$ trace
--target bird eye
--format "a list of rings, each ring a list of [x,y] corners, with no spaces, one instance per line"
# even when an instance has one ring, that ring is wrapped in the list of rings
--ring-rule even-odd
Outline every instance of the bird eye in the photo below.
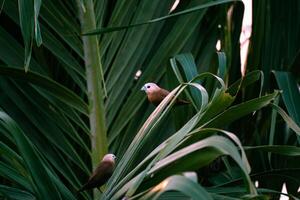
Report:
[[[147,87],[148,88],[150,88],[149,84]]]

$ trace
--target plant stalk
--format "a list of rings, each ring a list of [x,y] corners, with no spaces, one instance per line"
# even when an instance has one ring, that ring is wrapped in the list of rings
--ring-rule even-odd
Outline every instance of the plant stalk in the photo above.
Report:
[[[87,88],[88,92],[89,108],[89,116],[91,136],[92,152],[92,158],[93,168],[95,168],[98,164],[102,158],[108,151],[107,138],[106,131],[107,133],[105,118],[104,98],[104,94],[103,89],[101,83],[104,82],[102,72],[102,66],[100,56],[100,50],[98,40],[96,35],[91,36],[82,36],[84,54],[86,73]],[[77,0],[81,23],[81,28],[83,32],[96,29],[95,13],[94,12],[93,0],[84,0],[86,1]]]

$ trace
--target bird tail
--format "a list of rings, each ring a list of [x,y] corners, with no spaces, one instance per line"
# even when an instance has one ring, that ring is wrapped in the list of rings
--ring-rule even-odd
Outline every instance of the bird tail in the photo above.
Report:
[[[190,104],[190,102],[185,100],[179,99],[177,99],[176,104],[177,105],[183,105]]]

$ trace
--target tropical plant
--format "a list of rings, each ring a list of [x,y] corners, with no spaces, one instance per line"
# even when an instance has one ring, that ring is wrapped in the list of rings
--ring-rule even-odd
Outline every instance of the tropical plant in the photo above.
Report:
[[[246,131],[237,128],[233,122],[268,105],[275,101],[273,106],[295,132],[299,134],[299,126],[276,105],[279,92],[270,90],[270,94],[260,96],[257,91],[251,92],[251,86],[262,77],[259,71],[250,72],[243,78],[239,78],[239,38],[243,9],[242,3],[229,0],[206,1],[202,0],[180,1],[175,10],[170,11],[175,0],[161,1],[102,1],[82,0],[75,1],[1,0],[0,49],[0,90],[2,94],[0,100],[0,130],[1,135],[0,150],[0,195],[5,198],[18,199],[92,199],[91,193],[76,194],[77,190],[87,178],[93,168],[107,151],[115,153],[119,159],[115,172],[108,183],[102,199],[118,199],[125,195],[132,198],[155,198],[181,199],[187,196],[197,199],[231,199],[245,197],[260,197],[256,194],[274,193],[273,190],[255,188],[250,179],[250,168],[244,151],[238,138],[224,129],[231,130],[241,138],[243,143],[252,147],[246,147],[247,151],[271,152],[292,156],[299,156],[299,148],[294,146],[257,146],[244,138]],[[144,82],[158,82],[168,88],[176,88],[156,109],[146,101],[145,95],[139,91]],[[183,172],[196,170],[207,165],[220,156],[226,167],[223,171],[206,178],[210,185],[203,182],[199,170],[197,179],[195,173],[181,174]],[[174,109],[171,104],[178,95],[183,95],[191,101],[192,105]],[[217,39],[221,39],[224,53],[214,53]],[[269,153],[269,157],[254,158],[249,155],[251,165],[260,159],[266,161],[275,157]],[[241,94],[250,92],[249,98],[242,99]],[[294,177],[298,171],[297,167],[289,174]],[[143,75],[135,78],[136,72],[140,70]],[[195,57],[195,62],[190,54],[177,54],[191,52]],[[253,134],[261,129],[255,127]],[[256,173],[265,173],[255,168]],[[257,111],[255,117],[262,113]],[[275,189],[271,186],[266,188]]]
[[[249,54],[247,60],[247,71],[260,70],[264,73],[263,92],[271,92],[276,89],[281,91],[281,96],[273,103],[286,109],[289,115],[298,126],[300,125],[299,116],[300,110],[299,103],[300,99],[299,86],[299,72],[300,44],[298,39],[300,35],[300,29],[299,2],[294,0],[284,2],[282,1],[265,1],[253,0],[253,17],[252,34],[250,41]],[[272,109],[265,109],[256,114],[255,119],[250,116],[239,121],[232,125],[231,130],[238,133],[243,133],[239,137],[244,145],[250,146],[269,145],[275,145],[279,147],[280,145],[295,146],[299,147],[299,136],[292,130],[287,128],[281,117],[277,116],[277,112]],[[254,151],[248,154],[248,159],[257,161],[251,163],[253,176],[254,180],[258,180],[259,186],[279,191],[281,191],[282,185],[286,183],[288,193],[299,196],[299,157],[292,159],[290,157],[271,154],[260,151]],[[258,93],[256,88],[260,85],[252,85],[243,95],[243,100],[255,97]],[[254,131],[250,130],[254,127]]]

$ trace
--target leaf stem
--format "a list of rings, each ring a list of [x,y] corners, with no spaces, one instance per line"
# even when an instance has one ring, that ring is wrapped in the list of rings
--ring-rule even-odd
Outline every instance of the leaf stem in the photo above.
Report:
[[[89,109],[89,116],[91,133],[92,155],[92,159],[93,167],[96,167],[100,160],[108,151],[107,138],[106,132],[107,132],[105,120],[105,110],[103,101],[105,96],[103,90],[103,86],[105,86],[100,84],[104,81],[102,70],[102,66],[100,56],[100,50],[98,41],[97,36],[82,36],[85,63],[86,75],[87,87],[88,91]],[[80,16],[81,26],[83,31],[91,30],[96,28],[96,26],[93,0],[85,0],[84,2],[85,10],[82,9],[82,1],[77,0]]]

